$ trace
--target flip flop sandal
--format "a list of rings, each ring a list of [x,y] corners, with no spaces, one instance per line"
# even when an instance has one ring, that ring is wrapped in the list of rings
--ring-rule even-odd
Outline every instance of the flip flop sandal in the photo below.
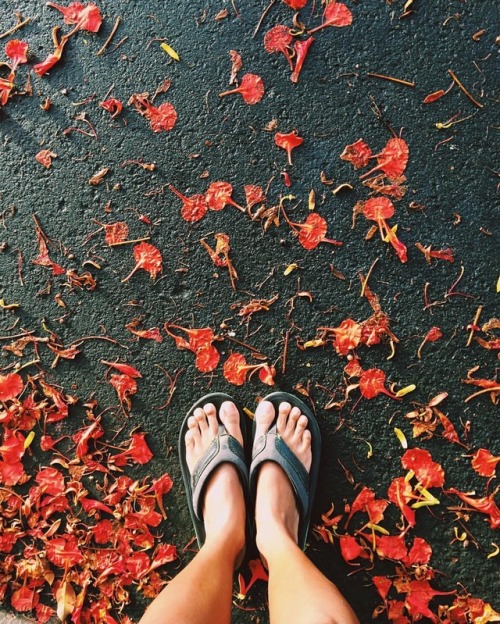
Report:
[[[238,471],[243,488],[245,499],[248,500],[248,471],[246,460],[245,450],[247,435],[245,414],[231,396],[223,393],[212,393],[206,395],[193,404],[186,416],[181,427],[179,439],[179,455],[182,474],[186,492],[189,510],[195,531],[199,547],[203,547],[206,537],[202,513],[202,508],[204,488],[213,472],[221,463],[232,463]],[[194,414],[195,409],[211,403],[215,406],[218,414],[221,404],[225,401],[232,401],[237,405],[240,416],[240,425],[244,442],[243,447],[234,437],[229,434],[220,420],[218,434],[210,444],[197,463],[192,474],[188,468],[186,457],[185,435],[188,430],[187,420]]]
[[[255,440],[255,422],[254,426],[254,439],[250,472],[250,490],[255,501],[258,472],[259,468],[263,462],[273,461],[282,467],[289,479],[294,491],[299,512],[298,544],[301,549],[305,550],[312,509],[313,501],[317,485],[319,470],[321,447],[321,434],[315,417],[310,409],[299,398],[285,392],[275,392],[262,399],[272,403],[275,409],[276,416],[267,433]],[[298,407],[308,419],[307,429],[311,431],[312,463],[309,473],[284,441],[277,431],[277,420],[279,404],[283,402],[288,402],[294,407]]]

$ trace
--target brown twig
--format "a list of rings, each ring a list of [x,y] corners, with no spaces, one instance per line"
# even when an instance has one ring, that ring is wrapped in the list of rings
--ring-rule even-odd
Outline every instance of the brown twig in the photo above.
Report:
[[[479,108],[483,108],[484,106],[483,104],[476,100],[460,81],[453,71],[452,70],[448,70],[449,75],[450,75],[453,80],[470,101]]]
[[[261,26],[263,21],[265,18],[267,14],[276,2],[276,0],[271,0],[269,4],[264,11],[261,16],[252,35],[252,38],[255,38]]]
[[[397,84],[401,84],[405,86],[411,87],[415,87],[416,86],[414,82],[412,82],[377,73],[371,72],[367,72],[367,76],[381,79],[397,83]]]
[[[0,39],[4,38],[12,34],[18,30],[31,21],[32,18],[26,18],[26,19],[20,22],[19,23],[8,30],[0,34]]]
[[[121,21],[121,17],[119,15],[116,19],[115,23],[110,33],[110,34],[96,55],[100,56],[104,53],[111,42],[119,26]]]

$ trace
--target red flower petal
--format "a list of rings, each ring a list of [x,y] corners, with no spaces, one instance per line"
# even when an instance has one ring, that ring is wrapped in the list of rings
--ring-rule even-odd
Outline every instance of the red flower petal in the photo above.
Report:
[[[401,459],[402,464],[405,469],[413,471],[417,479],[424,488],[435,487],[442,487],[444,484],[445,476],[444,471],[440,464],[433,461],[430,453],[424,449],[415,448],[413,449],[408,449],[404,454]]]
[[[297,10],[301,9],[307,5],[308,0],[283,0],[283,2],[291,8],[295,10]]]
[[[78,2],[72,2],[66,8],[53,2],[47,2],[47,6],[54,8],[62,13],[65,24],[76,24],[81,29],[91,32],[98,32],[102,22],[102,17],[99,9],[95,4],[91,3],[84,5]]]
[[[109,98],[98,105],[111,114],[111,117],[114,118],[120,114],[123,108],[122,102],[115,98]]]
[[[233,353],[226,360],[223,367],[223,374],[226,380],[233,385],[240,386],[245,383],[248,370],[248,366],[245,357],[241,354]]]
[[[129,233],[129,229],[127,223],[122,221],[123,222],[117,222],[110,224],[104,224],[105,236],[105,240],[108,245],[112,245],[126,240]]]
[[[500,456],[493,456],[487,449],[479,448],[472,459],[472,467],[478,474],[484,477],[494,477],[496,466],[500,461]]]
[[[18,397],[18,395],[22,392],[24,385],[22,378],[19,374],[15,373],[11,373],[6,375],[0,375],[0,401],[4,401],[11,400]]]
[[[261,77],[255,74],[248,73],[243,76],[240,86],[236,88],[219,94],[219,97],[223,97],[232,94],[240,93],[246,104],[253,105],[261,101],[265,91],[264,85]]]
[[[351,12],[347,6],[338,2],[331,2],[325,9],[323,17],[323,23],[319,26],[309,31],[310,34],[328,26],[337,27],[344,27],[352,24],[353,17]]]
[[[367,143],[364,140],[360,139],[353,144],[347,145],[340,157],[342,160],[351,162],[355,169],[361,168],[367,165],[372,154],[371,149]]]
[[[13,60],[13,65],[12,70],[14,71],[16,67],[20,64],[27,63],[27,58],[28,44],[24,42],[17,39],[11,39],[5,46],[5,53],[9,59]]]
[[[24,585],[12,593],[11,600],[11,606],[18,611],[22,612],[26,611],[30,611],[34,609],[39,602],[39,594],[32,589]]]
[[[360,379],[359,385],[361,393],[364,398],[371,399],[377,396],[381,393],[385,394],[390,397],[397,399],[396,395],[385,388],[386,375],[381,369],[369,369],[362,372]]]
[[[341,551],[342,556],[347,563],[355,559],[360,558],[369,558],[369,554],[366,548],[359,543],[355,537],[347,535],[340,535],[339,538],[339,543]]]
[[[394,215],[395,211],[393,203],[387,197],[376,197],[366,200],[363,210],[363,214],[367,219],[376,221],[383,220],[390,218]]]
[[[288,161],[290,165],[292,165],[291,154],[292,150],[296,147],[300,146],[304,141],[303,137],[298,136],[297,129],[287,134],[281,133],[275,133],[275,144],[283,149],[287,152],[288,156]]]
[[[142,242],[134,246],[133,253],[136,264],[134,268],[128,276],[121,281],[124,282],[128,281],[137,270],[142,269],[148,272],[153,280],[162,270],[162,257],[160,251],[154,246],[146,242]]]
[[[180,198],[182,202],[181,215],[184,220],[188,222],[196,222],[202,219],[205,215],[208,209],[206,198],[204,195],[196,194],[189,197],[186,197],[171,185],[169,185],[169,189]]]

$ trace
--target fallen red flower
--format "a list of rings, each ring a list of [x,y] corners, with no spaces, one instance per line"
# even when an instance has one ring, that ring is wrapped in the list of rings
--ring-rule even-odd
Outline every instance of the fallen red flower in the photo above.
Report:
[[[127,240],[129,229],[127,223],[122,221],[109,224],[103,224],[105,232],[105,242],[110,246]]]
[[[219,97],[224,97],[233,94],[240,94],[246,104],[253,105],[261,101],[265,91],[264,85],[261,77],[255,74],[247,73],[242,78],[240,86],[234,89],[223,92],[219,94]]]
[[[394,393],[388,390],[385,386],[386,375],[381,369],[369,369],[363,371],[359,382],[359,386],[361,393],[364,398],[371,399],[382,393],[394,399],[399,399],[399,397]]]
[[[388,558],[397,561],[403,561],[407,555],[407,548],[403,536],[399,535],[395,536],[387,535],[383,535],[375,537],[376,543],[376,551],[379,557],[383,559]]]
[[[413,617],[419,619],[423,616],[428,618],[432,623],[437,623],[438,619],[434,613],[430,610],[429,605],[430,600],[435,596],[440,595],[451,595],[456,593],[456,590],[445,592],[438,591],[432,588],[427,580],[411,580],[407,586],[407,593],[405,601],[405,605],[408,611]]]
[[[378,161],[377,166],[361,176],[360,180],[379,170],[383,171],[386,176],[390,179],[397,179],[402,175],[407,166],[409,155],[409,149],[406,141],[400,138],[390,138],[382,151],[374,156]]]
[[[246,200],[247,208],[250,209],[257,204],[266,202],[266,197],[263,190],[260,186],[254,185],[245,185],[244,189]]]
[[[47,543],[46,552],[47,559],[56,566],[68,569],[82,562],[83,558],[82,554],[78,546],[78,542],[75,536],[65,534],[48,541]]]
[[[304,139],[298,135],[297,129],[291,132],[286,134],[282,133],[275,133],[275,144],[286,151],[288,156],[288,161],[289,165],[293,165],[292,164],[291,154],[293,149],[304,143]]]
[[[368,163],[372,155],[371,149],[367,143],[364,140],[360,139],[354,143],[346,146],[340,157],[343,161],[351,162],[355,169],[365,167]]]
[[[390,218],[394,215],[395,209],[391,201],[385,197],[375,197],[367,200],[364,204],[363,213],[366,218],[377,222],[382,240],[391,244],[395,250],[399,258],[403,263],[407,262],[407,247],[397,238],[396,234],[397,226],[392,228],[387,224],[386,219]]]
[[[153,455],[145,440],[146,433],[134,433],[128,449],[116,455],[112,456],[112,460],[116,466],[123,466],[127,464],[129,460],[138,464],[146,464],[152,459]]]
[[[323,23],[317,27],[307,31],[311,34],[324,28],[329,26],[336,27],[344,27],[352,24],[353,17],[351,12],[347,6],[342,3],[334,1],[326,7],[323,16]]]
[[[66,8],[53,2],[47,2],[47,6],[51,7],[62,13],[65,24],[75,24],[76,26],[75,30],[83,29],[89,32],[98,32],[102,23],[102,17],[99,9],[95,4],[91,3],[84,5],[78,2],[72,2]]]
[[[115,98],[110,98],[102,102],[98,105],[111,114],[111,117],[114,118],[118,116],[122,112],[123,106],[122,102]]]
[[[12,593],[11,600],[11,606],[18,611],[23,612],[33,610],[38,605],[40,598],[39,593],[31,589],[27,586],[23,585]]]
[[[19,64],[24,64],[28,61],[27,57],[28,45],[26,42],[21,41],[17,39],[11,39],[5,46],[5,52],[7,56],[13,63],[11,67],[11,71],[14,72]]]
[[[282,207],[283,214],[287,222],[298,237],[300,244],[306,249],[311,250],[316,248],[321,242],[329,243],[340,247],[343,243],[333,239],[326,239],[327,223],[321,216],[316,213],[310,213],[307,217],[305,223],[297,223],[290,221]]]
[[[247,375],[250,374],[250,378],[258,370],[260,380],[268,385],[273,385],[275,372],[273,368],[266,364],[249,365],[242,354],[233,353],[226,360],[223,367],[223,374],[226,380],[233,385],[240,386],[246,382]]]
[[[413,471],[417,479],[424,488],[435,487],[442,487],[444,484],[445,476],[444,471],[440,464],[433,461],[430,453],[424,449],[415,448],[413,449],[408,449],[404,454],[401,459],[402,464],[405,469]]]
[[[295,41],[294,47],[295,55],[295,66],[291,76],[291,81],[298,84],[300,73],[309,51],[310,47],[314,41],[314,37],[309,37],[304,40],[299,40]]]
[[[53,53],[49,54],[45,60],[33,66],[33,70],[38,76],[42,76],[55,66],[60,61],[65,46],[69,38],[67,35],[63,36],[59,43],[58,36],[59,26],[53,27],[52,36],[55,48]]]
[[[136,264],[135,266],[128,276],[121,280],[122,283],[126,282],[135,274],[137,270],[142,269],[148,272],[153,280],[162,270],[162,257],[160,251],[154,246],[146,242],[142,242],[134,246],[133,253]]]
[[[368,549],[359,542],[355,537],[348,535],[340,535],[338,538],[342,557],[348,563],[358,558],[370,558],[370,553]]]
[[[170,102],[165,102],[156,107],[151,104],[145,95],[141,94],[133,94],[128,103],[132,103],[140,114],[149,120],[152,131],[156,133],[172,130],[176,123],[177,119],[177,113],[175,108]]]
[[[433,326],[427,333],[419,347],[417,354],[418,359],[422,358],[421,357],[421,352],[424,345],[428,342],[433,342],[441,339],[443,335],[441,330],[438,326]]]
[[[241,601],[246,597],[247,593],[257,580],[268,581],[268,575],[263,566],[261,559],[257,559],[251,560],[247,563],[251,573],[251,579],[246,583],[241,572],[238,576],[239,592],[238,597]]]
[[[415,510],[410,507],[409,503],[413,502],[416,497],[413,491],[412,485],[403,477],[398,477],[392,481],[388,489],[388,498],[393,503],[401,510],[403,516],[411,527],[414,527],[416,523],[416,517]]]
[[[277,25],[265,33],[264,40],[264,48],[269,53],[283,53],[288,62],[292,71],[293,71],[293,63],[290,54],[290,45],[293,41],[293,37],[290,32],[290,28],[285,25]]]
[[[488,496],[479,498],[474,498],[454,488],[450,488],[444,491],[445,494],[454,494],[476,511],[483,514],[488,515],[488,522],[492,529],[500,529],[500,510],[496,504],[494,498],[498,490],[498,489]]]
[[[188,222],[196,222],[202,219],[205,215],[208,209],[207,201],[205,195],[197,194],[187,197],[170,184],[168,188],[181,199],[182,202],[181,215],[184,220]]]
[[[231,199],[231,196],[233,192],[233,188],[230,183],[222,181],[218,181],[210,184],[205,196],[208,208],[215,211],[220,211],[227,205],[231,205],[242,211],[246,210]]]
[[[6,375],[0,375],[0,401],[6,401],[14,399],[18,397],[22,391],[24,386],[22,378],[19,374],[15,373],[10,373]]]
[[[500,456],[493,456],[487,449],[481,448],[475,452],[471,462],[473,469],[480,475],[484,477],[494,477],[496,466],[500,461]]]
[[[35,156],[35,160],[47,169],[51,167],[52,163],[52,159],[57,157],[57,154],[49,149],[43,149],[38,152]]]
[[[142,374],[136,369],[130,365],[118,362],[112,362],[101,360],[101,363],[106,365],[117,370],[121,373],[127,375],[132,378],[142,378]]]
[[[422,565],[426,565],[429,563],[432,556],[432,548],[425,539],[415,536],[412,547],[405,558],[401,560],[407,566]]]
[[[212,343],[216,338],[211,328],[187,329],[174,324],[165,323],[164,328],[167,334],[174,339],[178,349],[183,350],[189,350],[196,354],[196,360],[195,364],[200,372],[211,372],[216,368],[220,359],[220,354]],[[185,332],[188,336],[188,340],[185,339],[172,333],[169,328],[178,329]]]
[[[360,512],[364,512],[368,514],[370,523],[377,524],[383,519],[385,510],[389,503],[383,499],[376,499],[376,495],[373,490],[365,486],[359,493],[351,505],[349,515],[346,522],[346,527],[354,514]]]
[[[112,374],[110,377],[109,383],[115,388],[121,405],[126,407],[129,411],[131,408],[131,403],[130,396],[136,394],[138,388],[135,380],[131,377],[125,374]]]

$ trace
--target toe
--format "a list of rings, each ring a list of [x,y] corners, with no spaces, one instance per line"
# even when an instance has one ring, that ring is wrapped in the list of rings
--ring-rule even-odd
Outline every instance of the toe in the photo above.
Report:
[[[196,408],[194,412],[194,417],[201,432],[205,432],[208,428],[208,425],[207,416],[203,408]]]
[[[195,445],[194,434],[191,430],[186,433],[185,438],[185,442],[186,448],[188,452],[193,450]]]
[[[241,444],[243,441],[240,423],[240,416],[237,406],[231,401],[225,401],[221,404],[220,411],[220,419],[226,428],[229,434],[236,438]]]
[[[301,415],[301,410],[297,407],[293,407],[290,411],[287,419],[286,428],[286,432],[290,435],[295,434],[297,423]]]
[[[308,418],[304,415],[300,415],[300,416],[297,421],[295,431],[295,436],[300,439],[302,440],[302,437],[304,432],[307,428],[308,422]]]
[[[208,429],[214,437],[218,434],[218,426],[217,411],[215,405],[211,403],[207,403],[209,404],[204,405],[203,409],[207,417]]]
[[[197,425],[197,420],[193,417],[195,416],[192,416],[188,418],[188,420],[187,425],[189,429],[192,429],[197,428],[198,424]]]
[[[284,432],[287,423],[288,417],[292,408],[289,402],[282,402],[279,406],[278,416],[277,423],[277,429],[279,433]]]
[[[275,417],[275,410],[273,405],[270,401],[262,400],[258,405],[256,409],[254,417],[256,425],[256,435],[261,435],[265,433],[269,428]]]
[[[311,448],[311,431],[307,429],[303,431],[301,444],[302,446],[302,450],[307,450]]]

